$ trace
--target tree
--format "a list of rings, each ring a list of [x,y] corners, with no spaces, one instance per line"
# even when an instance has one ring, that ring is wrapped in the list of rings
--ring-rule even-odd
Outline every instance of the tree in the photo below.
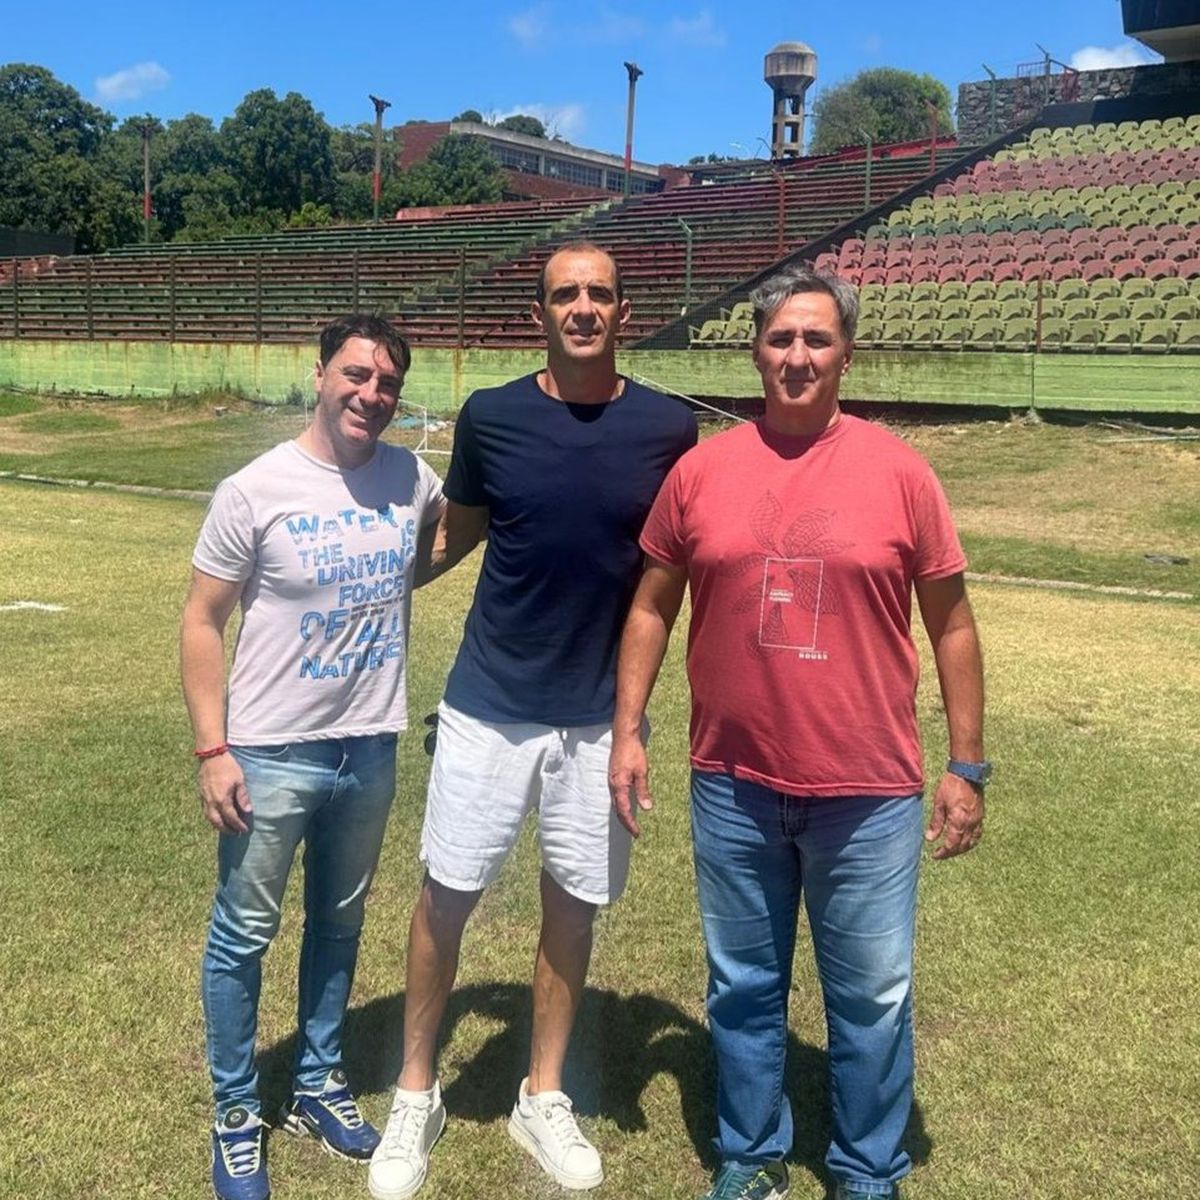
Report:
[[[84,100],[75,89],[60,82],[46,68],[28,64],[11,64],[0,70],[0,225],[75,234],[79,250],[102,249],[129,234],[136,236],[136,226],[130,223],[119,186],[106,179],[100,163],[100,152],[110,135],[113,118]]]
[[[285,213],[297,211],[307,200],[318,204],[330,202],[336,187],[330,128],[305,97],[291,91],[280,101],[272,89],[260,89],[247,94],[233,114],[221,124],[220,136],[231,173],[240,181],[243,207],[249,210],[276,210]]]
[[[468,122],[480,124],[484,123],[484,119],[482,115],[478,110],[470,109],[466,109],[451,119],[454,122]]]
[[[537,138],[546,138],[546,131],[543,122],[535,117],[524,114],[515,114],[497,123],[496,128],[513,132]]]
[[[435,145],[425,160],[397,179],[397,190],[401,205],[428,205],[494,203],[502,198],[507,177],[485,143],[480,138],[462,135],[448,135]]]
[[[954,128],[950,113],[951,98],[948,88],[933,76],[884,67],[866,71],[821,93],[813,108],[813,131],[808,153],[825,154],[848,145],[862,145],[868,133],[875,142],[889,142],[919,139],[929,134],[929,117],[926,102],[932,103],[938,110],[938,134],[953,133]]]

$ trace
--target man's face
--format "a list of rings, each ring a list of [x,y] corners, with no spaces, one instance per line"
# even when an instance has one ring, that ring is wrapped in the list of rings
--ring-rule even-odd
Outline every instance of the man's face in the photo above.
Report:
[[[753,345],[753,360],[762,378],[769,425],[784,433],[811,434],[819,432],[831,422],[837,411],[840,380],[852,361],[852,346],[843,338],[837,306],[831,296],[822,292],[808,292],[792,295],[766,323]]]
[[[363,462],[370,458],[376,442],[395,414],[403,382],[403,372],[397,369],[386,349],[370,339],[350,336],[327,364],[316,366],[316,422],[338,461]]]
[[[630,309],[628,300],[617,300],[615,266],[610,256],[598,251],[562,251],[552,256],[545,268],[545,304],[534,303],[531,311],[534,322],[546,337],[549,363],[562,362],[614,361],[616,335],[629,319]]]

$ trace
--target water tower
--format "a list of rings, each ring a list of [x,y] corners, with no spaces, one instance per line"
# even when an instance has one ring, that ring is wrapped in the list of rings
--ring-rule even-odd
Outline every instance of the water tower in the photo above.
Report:
[[[771,151],[773,160],[803,155],[804,98],[806,91],[816,79],[817,56],[810,46],[800,42],[781,42],[767,53],[764,62],[764,81],[772,88],[774,100],[772,128]]]

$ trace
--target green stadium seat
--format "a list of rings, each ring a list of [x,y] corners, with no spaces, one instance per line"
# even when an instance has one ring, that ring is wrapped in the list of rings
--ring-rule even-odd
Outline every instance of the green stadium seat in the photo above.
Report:
[[[753,304],[748,301],[735,302],[730,311],[730,320],[735,321],[753,321]]]
[[[910,298],[915,302],[925,300],[938,300],[940,295],[939,286],[935,281],[926,281],[912,284]]]
[[[889,323],[884,323],[876,343],[877,348],[885,348],[892,349],[901,347],[909,341],[912,326],[910,321],[905,320]]]
[[[926,299],[912,302],[911,318],[915,325],[923,321],[941,321],[940,302],[936,299]]]
[[[906,299],[889,299],[882,307],[880,318],[885,325],[899,324],[910,322],[913,317],[911,302]]]
[[[1068,322],[1069,332],[1066,347],[1073,350],[1093,351],[1103,342],[1105,335],[1105,326],[1099,321],[1092,319],[1082,319]]]
[[[1003,341],[1004,329],[1004,324],[994,317],[988,317],[971,321],[966,342],[967,348],[978,349],[993,349]]]
[[[1107,352],[1117,351],[1126,353],[1130,352],[1138,340],[1140,329],[1140,323],[1127,319],[1119,319],[1103,323],[1103,338],[1100,344],[1102,349]]]
[[[1177,297],[1190,295],[1189,281],[1174,277],[1166,277],[1153,281],[1154,295],[1164,303]]]
[[[1200,320],[1190,320],[1176,323],[1176,335],[1174,344],[1177,348],[1200,352]]]
[[[1069,322],[1076,322],[1095,318],[1095,305],[1091,297],[1068,300],[1062,306],[1062,318]]]
[[[943,302],[950,299],[966,300],[967,296],[967,285],[959,280],[948,280],[938,285],[940,297]]]
[[[990,279],[980,279],[966,284],[968,301],[994,300],[996,295],[996,284]]]
[[[1145,322],[1141,325],[1135,349],[1143,352],[1154,353],[1165,352],[1174,344],[1177,326],[1175,322],[1168,320],[1154,320]]]
[[[1070,334],[1070,327],[1068,323],[1060,318],[1048,318],[1043,320],[1041,328],[1041,344],[1043,349],[1061,349],[1066,343]]]
[[[1108,322],[1127,319],[1131,316],[1129,306],[1124,297],[1118,296],[1109,296],[1093,301],[1095,318],[1103,322]],[[1145,301],[1138,301],[1134,303],[1145,303]]]
[[[939,317],[943,324],[953,321],[965,321],[969,316],[970,309],[967,301],[961,297],[947,297],[943,296],[939,303]]]
[[[1159,315],[1170,321],[1180,322],[1185,321],[1200,320],[1200,299],[1190,295],[1178,295],[1163,302],[1163,310]]]
[[[1035,344],[1036,336],[1036,327],[1034,321],[1028,318],[1018,318],[1002,321],[1002,334],[1000,342],[1006,349],[1022,350],[1031,348]]]
[[[1120,292],[1129,301],[1155,295],[1155,282],[1140,276],[1120,280]]]
[[[1092,280],[1086,284],[1086,294],[1096,301],[1125,295],[1124,294],[1120,283],[1113,278],[1103,277]],[[1062,286],[1060,283],[1060,295]]]
[[[689,325],[689,341],[693,343],[706,343],[724,340],[725,328],[725,321],[718,319],[708,319],[699,327]]]
[[[1032,319],[1034,312],[1034,302],[1027,297],[1019,296],[996,302],[999,306],[999,319],[1006,323],[1018,320]]]
[[[860,300],[877,300],[882,301],[885,293],[884,285],[876,283],[862,284],[859,289]]]
[[[1003,301],[1028,297],[1030,293],[1028,284],[1018,279],[1002,280],[996,284],[996,300]]]
[[[970,332],[970,328],[967,321],[960,319],[952,319],[942,321],[940,338],[936,344],[942,349],[962,349]]]
[[[1153,295],[1134,299],[1129,302],[1129,317],[1136,321],[1156,320],[1165,317],[1163,304],[1156,296]],[[1097,318],[1101,315],[1097,313]]]
[[[909,338],[910,344],[916,345],[931,346],[937,345],[940,340],[942,327],[940,321],[930,318],[928,319],[917,319],[913,321]]]
[[[995,320],[999,318],[1000,312],[1000,304],[993,298],[983,298],[985,299],[968,300],[968,319],[974,324],[979,324],[987,320]]]

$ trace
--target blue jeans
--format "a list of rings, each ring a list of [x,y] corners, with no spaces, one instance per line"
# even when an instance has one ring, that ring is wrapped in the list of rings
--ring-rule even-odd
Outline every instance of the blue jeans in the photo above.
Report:
[[[218,881],[202,968],[202,993],[207,1031],[207,1050],[218,1120],[235,1104],[259,1112],[254,1052],[262,957],[278,930],[283,895],[296,849],[303,840],[305,921],[299,967],[298,1030],[293,1080],[298,1090],[320,1090],[330,1070],[340,1065],[341,1032],[355,968],[365,902],[377,862],[394,790],[396,734],[231,749],[243,771],[253,810],[247,835],[220,834],[218,846]]]
[[[707,1008],[718,1068],[718,1152],[722,1160],[749,1163],[786,1157],[793,1143],[792,1113],[783,1085],[787,1036],[787,1007],[801,894],[807,911],[826,1011],[834,1131],[825,1162],[832,1175],[857,1190],[886,1196],[912,1165],[901,1144],[912,1101],[911,977],[917,879],[923,828],[921,796],[800,798],[722,774],[692,772],[692,821],[697,884],[709,964]]]

